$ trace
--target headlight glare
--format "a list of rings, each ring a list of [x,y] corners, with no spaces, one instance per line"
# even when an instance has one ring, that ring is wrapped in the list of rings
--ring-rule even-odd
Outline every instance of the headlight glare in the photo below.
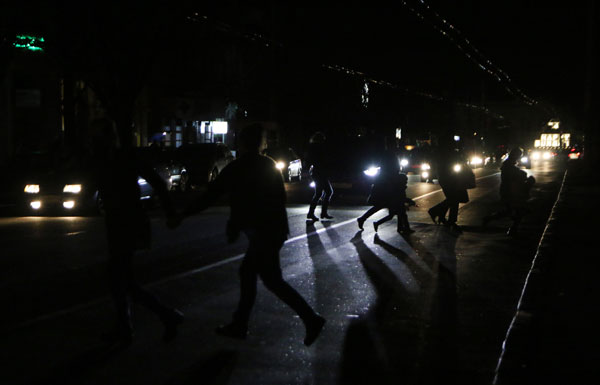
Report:
[[[368,177],[373,177],[377,175],[379,173],[380,167],[379,167],[371,166],[373,167],[369,167],[368,169],[363,171],[365,175],[370,176]]]
[[[453,167],[453,171],[458,173],[459,172],[461,171],[462,167],[460,164],[455,164]]]
[[[279,170],[283,170],[285,166],[285,163],[280,161],[276,163],[276,168]]]
[[[401,159],[400,164],[403,167],[407,166],[409,163],[407,159]]]
[[[528,161],[528,157],[525,156],[521,158],[521,163],[527,163]]]
[[[473,156],[471,159],[471,164],[474,165],[481,165],[483,163],[483,159],[481,157],[477,156]]]
[[[39,193],[40,190],[39,185],[35,184],[29,184],[25,186],[24,191],[24,192],[34,194]]]
[[[64,186],[63,191],[65,193],[70,193],[77,194],[81,192],[81,184],[68,184]]]
[[[430,166],[428,163],[423,163],[421,166],[421,170],[430,170],[431,167]]]

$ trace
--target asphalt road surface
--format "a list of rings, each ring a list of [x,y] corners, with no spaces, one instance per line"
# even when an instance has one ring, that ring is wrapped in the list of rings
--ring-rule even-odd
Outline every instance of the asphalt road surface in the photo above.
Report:
[[[126,350],[108,353],[97,337],[110,326],[113,314],[106,283],[104,225],[101,217],[0,217],[2,302],[9,311],[2,318],[2,383],[153,384],[223,383],[232,384],[371,384],[390,383],[421,384],[490,384],[500,351],[540,237],[562,181],[564,166],[548,161],[527,170],[538,180],[519,237],[507,237],[508,218],[482,227],[480,218],[498,207],[499,174],[497,168],[477,169],[477,188],[469,190],[470,202],[461,206],[458,223],[465,231],[460,235],[431,222],[426,210],[444,198],[439,185],[411,180],[406,194],[419,204],[407,213],[415,233],[405,238],[396,233],[396,219],[382,225],[376,235],[371,222],[387,214],[385,210],[371,217],[360,232],[355,219],[367,209],[366,196],[337,190],[330,211],[334,220],[307,225],[305,219],[311,191],[306,182],[287,184],[291,233],[280,254],[285,278],[327,319],[326,329],[310,349],[302,345],[304,331],[300,320],[260,284],[247,341],[240,342],[214,335],[214,327],[229,320],[239,295],[237,269],[247,243],[243,239],[231,245],[225,243],[224,230],[228,209],[219,205],[187,220],[176,230],[167,230],[159,210],[152,210],[153,246],[136,257],[137,279],[187,315],[176,342],[162,344],[160,322],[143,309],[135,307],[135,343]]]

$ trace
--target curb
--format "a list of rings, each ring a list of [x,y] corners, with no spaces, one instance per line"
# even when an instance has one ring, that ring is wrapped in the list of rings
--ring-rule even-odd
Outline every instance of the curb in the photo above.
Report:
[[[548,302],[552,300],[547,294],[547,273],[548,267],[556,257],[556,248],[554,242],[557,224],[557,214],[560,210],[560,206],[565,202],[565,185],[569,173],[567,169],[564,174],[560,189],[556,200],[553,206],[525,281],[517,306],[515,314],[508,328],[502,347],[495,371],[495,375],[492,384],[497,385],[512,384],[528,384],[535,383],[536,377],[533,368],[533,363],[538,353],[538,349],[541,336],[537,327],[543,317]]]

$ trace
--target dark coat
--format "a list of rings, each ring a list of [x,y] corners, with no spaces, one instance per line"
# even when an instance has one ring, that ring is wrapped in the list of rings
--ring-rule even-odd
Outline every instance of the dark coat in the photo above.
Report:
[[[469,168],[460,157],[459,154],[453,151],[444,151],[439,154],[437,162],[439,181],[445,196],[448,200],[461,203],[467,203],[469,200],[467,189],[464,179],[461,174],[454,171],[453,168],[455,164],[460,164],[463,169]]]
[[[257,154],[247,154],[240,157],[226,166],[216,180],[209,184],[206,193],[197,201],[198,205],[190,209],[192,213],[204,209],[212,204],[222,195],[228,195],[231,210],[228,224],[227,233],[229,240],[233,241],[241,231],[271,236],[275,239],[284,240],[289,232],[289,227],[285,205],[286,201],[286,194],[283,179],[280,171],[276,168],[274,160],[268,157]]]

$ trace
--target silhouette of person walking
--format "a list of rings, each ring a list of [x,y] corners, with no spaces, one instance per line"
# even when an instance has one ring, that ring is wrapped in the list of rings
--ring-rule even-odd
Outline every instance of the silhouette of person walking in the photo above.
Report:
[[[329,180],[331,176],[331,164],[330,155],[327,150],[326,139],[325,135],[321,132],[316,132],[310,137],[309,146],[307,154],[307,163],[310,165],[309,172],[315,184],[315,191],[310,204],[307,216],[307,220],[316,221],[320,220],[314,214],[317,205],[321,200],[321,208],[320,219],[334,219],[328,213],[328,209],[331,198],[333,194],[333,189]]]
[[[416,205],[414,201],[406,197],[406,190],[408,178],[405,174],[401,173],[397,156],[391,152],[385,151],[382,157],[380,172],[372,187],[367,203],[374,205],[357,219],[359,228],[363,231],[364,222],[372,215],[384,208],[388,209],[389,213],[387,216],[373,223],[376,233],[379,225],[390,220],[396,215],[398,215],[398,232],[404,232],[408,233],[412,232],[408,220],[405,203]]]
[[[242,231],[247,236],[249,245],[239,270],[241,290],[239,302],[231,323],[216,328],[218,334],[243,340],[247,335],[250,316],[257,292],[257,277],[261,278],[265,286],[299,315],[306,328],[304,344],[310,346],[317,338],[325,323],[325,319],[314,311],[299,293],[283,279],[280,265],[279,252],[289,232],[287,215],[285,206],[286,196],[282,175],[272,159],[260,154],[261,147],[264,147],[264,135],[262,125],[256,124],[245,127],[240,134],[240,157],[225,167],[222,172],[208,187],[207,191],[184,211],[177,221],[172,222],[170,226],[175,227],[185,217],[206,209],[222,195],[228,194],[231,212],[226,231],[229,242],[235,241]]]
[[[517,234],[519,225],[523,217],[527,210],[526,203],[529,197],[530,189],[535,183],[535,178],[532,176],[527,177],[527,173],[516,166],[523,153],[520,148],[515,148],[510,151],[508,158],[503,163],[501,167],[501,174],[500,197],[503,208],[499,211],[484,217],[483,224],[485,227],[491,221],[510,216],[512,217],[513,222],[506,234],[513,236]]]
[[[169,218],[174,213],[165,183],[150,166],[138,161],[133,155],[133,150],[121,147],[115,127],[110,119],[102,118],[92,122],[90,131],[92,163],[96,178],[104,212],[108,245],[108,268],[110,287],[117,314],[116,328],[104,336],[107,340],[125,345],[131,344],[134,330],[132,320],[130,298],[141,304],[159,316],[164,325],[164,340],[168,341],[176,336],[177,327],[183,320],[183,314],[179,311],[163,304],[151,293],[135,281],[132,263],[136,250],[149,248],[151,240],[151,229],[150,221],[140,199],[140,190],[137,177],[143,177],[153,188],[160,198],[162,206]]]
[[[461,158],[459,153],[454,149],[449,140],[443,143],[438,154],[437,167],[438,169],[439,183],[442,188],[445,198],[442,202],[430,208],[428,212],[434,223],[440,223],[448,226],[457,233],[462,233],[461,228],[456,224],[458,217],[459,203],[467,203],[469,200],[467,189],[473,187],[465,184],[464,173],[472,174],[472,172]],[[449,212],[447,220],[445,213]]]

